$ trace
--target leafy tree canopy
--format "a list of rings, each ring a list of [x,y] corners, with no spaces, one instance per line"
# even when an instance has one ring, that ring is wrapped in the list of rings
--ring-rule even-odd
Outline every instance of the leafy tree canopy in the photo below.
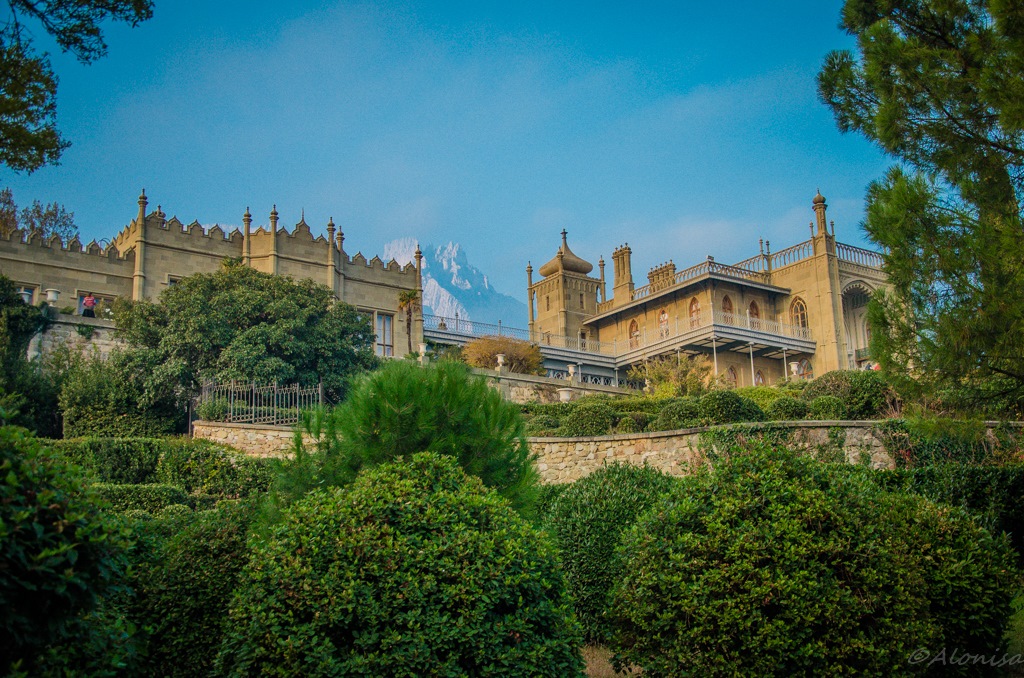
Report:
[[[56,234],[65,243],[79,234],[74,218],[74,214],[59,203],[42,204],[39,200],[34,200],[32,206],[23,208],[19,213],[10,188],[5,188],[0,191],[0,237],[9,237],[14,230],[19,229],[38,232],[44,240]]]
[[[932,390],[959,393],[966,405],[997,395],[1007,410],[1019,407],[1024,397],[1024,256],[1021,205],[1024,183],[1024,7],[1008,0],[847,0],[842,13],[842,26],[858,39],[858,55],[844,50],[828,55],[818,81],[821,97],[833,111],[841,131],[859,131],[900,162],[869,188],[866,231],[883,248],[892,291],[876,299],[871,312],[875,356],[894,375],[917,376]]]
[[[152,0],[9,0],[7,24],[0,31],[0,161],[15,171],[33,171],[44,165],[57,163],[61,154],[69,144],[56,129],[56,97],[57,81],[46,54],[38,54],[33,50],[28,27],[24,22],[37,23],[56,41],[63,51],[72,53],[83,63],[89,63],[105,55],[107,50],[100,26],[105,19],[124,21],[134,26],[152,16]]]
[[[152,365],[151,390],[159,390],[161,384],[175,383],[187,394],[194,394],[205,380],[275,381],[314,384],[322,380],[330,398],[340,398],[349,375],[376,364],[371,348],[374,334],[368,320],[347,304],[335,301],[329,288],[314,282],[261,273],[229,258],[217,273],[188,276],[162,292],[158,302],[119,300],[115,306],[115,319],[121,335],[143,363]]]

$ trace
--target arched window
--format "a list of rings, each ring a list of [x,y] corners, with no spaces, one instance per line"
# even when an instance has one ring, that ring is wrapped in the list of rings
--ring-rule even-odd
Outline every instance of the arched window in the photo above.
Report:
[[[730,366],[727,371],[726,378],[729,385],[733,387],[736,387],[738,383],[738,376],[736,370]]]
[[[761,370],[757,370],[755,376],[755,386],[761,386],[765,385],[765,379],[763,374]]]
[[[693,297],[689,305],[689,311],[690,325],[691,329],[697,328],[701,325],[701,321],[700,317],[701,313],[700,304],[699,300],[695,297]]]
[[[661,309],[658,315],[659,334],[662,339],[669,337],[669,317],[666,309]]]
[[[791,324],[797,327],[806,329],[808,326],[808,318],[806,305],[803,300],[798,297],[792,303],[790,311]]]
[[[802,359],[799,363],[797,374],[797,376],[803,379],[813,379],[813,368],[807,359]]]
[[[750,323],[752,329],[760,329],[760,310],[756,301],[752,301],[748,308]]]
[[[546,295],[545,297],[546,305],[546,311],[550,311],[551,309],[550,299],[550,295]]]
[[[629,346],[631,349],[640,347],[639,346],[640,333],[637,321],[635,319],[630,322],[628,335],[629,339]]]
[[[722,308],[724,319],[723,319],[726,324],[736,324],[733,316],[734,312],[734,306],[730,297],[727,295],[723,297],[722,304]]]

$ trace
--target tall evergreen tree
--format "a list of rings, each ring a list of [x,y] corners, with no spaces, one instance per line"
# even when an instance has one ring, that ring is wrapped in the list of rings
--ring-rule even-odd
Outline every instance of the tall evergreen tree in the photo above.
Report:
[[[1011,409],[1024,403],[1024,255],[1021,202],[1024,191],[1024,6],[1013,0],[846,0],[840,25],[858,39],[858,54],[839,50],[828,55],[819,77],[819,94],[835,114],[840,130],[862,132],[898,162],[868,189],[865,229],[883,249],[892,291],[875,299],[870,313],[874,352],[884,368],[897,375],[914,376],[928,389],[966,396],[968,405],[996,396]]]

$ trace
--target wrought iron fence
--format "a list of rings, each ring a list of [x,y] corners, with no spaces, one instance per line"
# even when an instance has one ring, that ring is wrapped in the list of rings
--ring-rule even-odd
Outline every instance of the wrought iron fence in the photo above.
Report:
[[[297,383],[283,386],[275,382],[261,385],[254,382],[232,382],[225,383],[212,382],[203,386],[194,409],[200,419],[211,421],[274,425],[290,425],[298,423],[302,411],[325,403],[323,384],[303,388]]]

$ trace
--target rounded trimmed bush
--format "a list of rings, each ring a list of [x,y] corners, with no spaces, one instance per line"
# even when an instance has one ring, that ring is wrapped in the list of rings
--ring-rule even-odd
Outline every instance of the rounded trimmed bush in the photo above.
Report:
[[[700,413],[697,399],[686,396],[666,401],[652,425],[652,430],[665,431],[700,426]]]
[[[646,412],[634,411],[622,413],[616,428],[617,433],[633,433],[645,431],[654,417]]]
[[[573,606],[588,641],[603,642],[607,640],[609,630],[604,614],[608,606],[608,593],[622,574],[621,559],[615,554],[621,535],[675,483],[675,479],[649,467],[639,467],[626,464],[612,464],[604,467],[572,483],[553,504],[549,523],[556,538],[565,573],[567,588],[573,601]]]
[[[1004,539],[995,538],[962,511],[932,504],[921,497],[884,492],[863,469],[837,468],[764,445],[687,478],[624,538],[621,548],[626,573],[614,594],[610,613],[616,629],[612,647],[620,664],[641,666],[645,676],[820,675],[906,675],[914,672],[907,659],[918,649],[958,648],[961,654],[992,654],[1000,645],[1015,587],[1011,554]],[[972,665],[940,667],[947,672],[973,676],[989,667]]]
[[[699,415],[703,423],[707,425],[715,425],[742,422],[759,422],[765,420],[765,414],[753,401],[743,397],[731,390],[718,390],[707,394],[701,397],[698,404]]]
[[[771,401],[764,410],[766,416],[769,421],[790,421],[803,419],[807,416],[808,410],[808,404],[802,400],[789,396],[782,396]]]
[[[572,618],[554,548],[497,495],[460,470],[454,459],[419,453],[410,460],[368,469],[349,487],[314,492],[292,505],[267,541],[256,542],[230,613],[229,631],[218,659],[217,675],[323,676],[364,675],[580,676],[582,669],[579,628]]]
[[[809,382],[801,395],[806,401],[811,402],[821,396],[832,396],[840,399],[846,408],[845,417],[857,420],[876,418],[891,396],[891,389],[882,374],[876,371],[836,370],[825,374]]]
[[[6,675],[20,661],[20,670],[33,674],[34,665],[42,650],[65,643],[77,644],[77,636],[84,632],[79,616],[96,606],[98,597],[116,586],[126,566],[127,535],[119,522],[110,517],[90,488],[82,470],[43,448],[42,443],[29,435],[23,428],[0,426],[0,673]]]
[[[551,436],[556,435],[562,424],[561,419],[555,416],[543,414],[539,414],[532,417],[526,424],[526,434],[532,436]]]
[[[842,420],[846,418],[847,414],[847,410],[846,406],[842,400],[834,396],[825,395],[817,397],[810,401],[808,408],[807,418],[814,420]]]
[[[597,436],[609,434],[615,421],[615,412],[611,405],[606,402],[597,400],[580,403],[563,418],[562,434],[571,437]]]
[[[740,396],[754,401],[763,411],[767,412],[768,405],[778,399],[786,395],[785,391],[773,386],[754,386],[740,387],[733,390]]]

